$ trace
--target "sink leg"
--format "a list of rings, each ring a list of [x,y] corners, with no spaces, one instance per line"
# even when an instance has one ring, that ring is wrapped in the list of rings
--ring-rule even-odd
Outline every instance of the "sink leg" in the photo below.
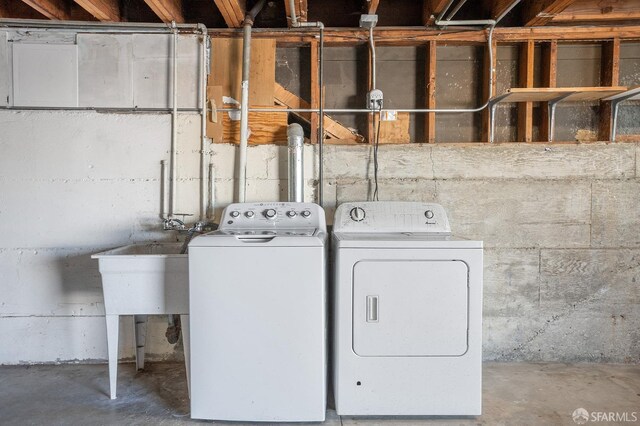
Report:
[[[119,324],[119,315],[106,315],[107,341],[108,351],[109,373],[110,395],[110,399],[116,399],[117,379],[118,357]]]
[[[185,361],[186,372],[188,392],[190,398],[190,334],[190,330],[189,315],[185,314],[180,316],[181,322],[181,328],[183,344],[183,348]]]
[[[145,345],[146,341],[147,321],[147,315],[134,315],[134,319],[135,325],[134,332],[136,347],[136,369],[140,370],[144,369]]]

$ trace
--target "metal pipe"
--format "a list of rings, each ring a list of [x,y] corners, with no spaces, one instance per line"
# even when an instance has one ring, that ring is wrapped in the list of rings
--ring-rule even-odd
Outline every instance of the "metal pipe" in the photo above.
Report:
[[[369,40],[371,56],[371,70],[372,86],[370,90],[376,89],[376,57],[374,40],[373,35],[373,27],[369,27]]]
[[[207,81],[208,45],[209,39],[206,26],[202,24],[198,24],[202,34],[200,74],[200,91],[201,113],[201,188],[200,221],[205,221],[207,218],[207,208],[208,204],[207,199],[208,192],[207,187],[208,182],[207,177],[208,168],[207,167],[208,160],[206,128],[207,107],[206,106],[206,89]]]
[[[442,20],[444,21],[436,20],[435,23],[436,26],[494,26],[498,21],[491,19],[485,20],[466,20],[450,21]]]
[[[215,218],[215,170],[213,164],[209,164],[209,172],[208,176],[209,182],[209,193],[208,200],[209,202],[207,210],[207,219],[212,222]]]
[[[178,112],[177,109],[177,95],[178,73],[177,59],[178,37],[177,28],[174,20],[171,25],[174,30],[173,35],[173,65],[172,92],[173,90],[172,105],[173,109],[172,114],[172,125],[171,148],[171,201],[169,215],[170,217],[174,215],[176,211],[177,183],[177,119]]]
[[[447,21],[450,21],[453,17],[462,7],[466,2],[468,0],[460,0],[458,4],[452,9],[446,18]]]
[[[65,28],[79,32],[124,32],[143,33],[147,32],[152,33],[174,33],[174,25],[147,23],[117,22],[104,23],[100,22],[74,21],[57,21],[26,19],[0,19],[0,27],[6,28],[45,29],[56,29]],[[175,27],[179,30],[191,30],[188,32],[195,32],[199,31],[198,24],[176,24]]]
[[[161,160],[160,188],[161,189],[160,218],[163,219],[167,219],[167,215],[168,209],[166,205],[167,201],[167,167],[166,160]]]
[[[287,0],[289,1],[290,14],[291,26],[295,28],[298,24],[295,8],[295,4],[294,0]]]
[[[521,0],[514,0],[502,13],[502,14],[497,17],[496,18],[496,23],[501,21],[515,6],[521,2]]]
[[[620,102],[616,100],[612,101],[611,102],[611,119],[610,138],[610,142],[616,142],[617,130],[618,108]]]
[[[47,107],[31,106],[1,106],[0,110],[35,111],[76,111],[81,112],[86,111],[102,113],[118,112],[119,113],[163,113],[172,112],[174,108],[147,108],[113,107],[53,107],[45,106]],[[192,112],[199,113],[201,108],[178,108],[178,112]]]
[[[254,19],[267,1],[265,0],[259,0],[250,11],[246,14],[243,27],[243,56],[242,71],[241,94],[241,112],[239,153],[238,170],[238,202],[246,202],[246,169],[248,142],[248,120],[249,88],[250,65],[251,51],[251,33]]]
[[[324,23],[318,22],[320,40],[319,41],[319,84],[320,88],[319,105],[319,124],[318,135],[319,133],[318,142],[318,152],[319,174],[318,178],[319,182],[318,187],[318,202],[321,207],[323,207],[323,189],[324,185],[323,166],[324,127],[324,89],[323,85],[324,73],[324,59],[323,55],[324,49]]]
[[[449,0],[447,4],[438,15],[436,18],[436,22],[439,21],[443,20],[446,13],[451,6],[454,2],[456,0]]]
[[[303,156],[304,144],[304,132],[301,125],[294,123],[289,125],[287,129],[288,147],[288,202],[304,202],[304,160]]]

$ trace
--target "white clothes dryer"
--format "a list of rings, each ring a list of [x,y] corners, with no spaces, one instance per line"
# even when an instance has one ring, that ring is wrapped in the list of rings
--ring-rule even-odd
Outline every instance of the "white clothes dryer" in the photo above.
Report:
[[[471,241],[452,237],[446,211],[438,204],[410,202],[361,202],[340,204],[335,214],[333,239],[334,259],[334,391],[337,414],[345,415],[481,415],[483,246],[482,241]]]

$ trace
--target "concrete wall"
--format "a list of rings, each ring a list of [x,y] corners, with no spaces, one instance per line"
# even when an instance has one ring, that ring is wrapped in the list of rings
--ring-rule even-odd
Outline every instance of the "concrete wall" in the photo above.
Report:
[[[495,145],[424,145],[380,146],[380,199],[439,201],[445,206],[456,235],[485,240],[485,358],[491,360],[526,360],[640,362],[640,290],[640,238],[637,231],[640,224],[640,164],[637,160],[640,144],[594,144],[578,145],[514,144]],[[106,338],[100,276],[90,253],[135,242],[176,239],[174,234],[160,231],[160,161],[169,159],[171,122],[169,114],[101,113],[82,111],[4,111],[0,111],[0,339],[0,363],[106,360]],[[371,193],[372,155],[369,146],[326,146],[325,159],[325,199],[329,221],[339,202],[367,199]],[[199,203],[200,122],[197,114],[183,114],[179,120],[178,211],[197,214]],[[285,199],[286,193],[286,148],[268,145],[248,149],[248,201]],[[233,200],[236,147],[216,144],[209,147],[215,174],[216,212]],[[181,359],[181,350],[164,342],[164,318],[156,317],[150,324],[148,350],[151,359]],[[317,164],[312,147],[307,148],[305,162],[308,200],[317,195]],[[132,324],[129,319],[121,324],[121,357],[133,357]],[[0,62],[10,60],[10,46],[0,40]],[[0,88],[11,93],[11,84],[0,71]]]

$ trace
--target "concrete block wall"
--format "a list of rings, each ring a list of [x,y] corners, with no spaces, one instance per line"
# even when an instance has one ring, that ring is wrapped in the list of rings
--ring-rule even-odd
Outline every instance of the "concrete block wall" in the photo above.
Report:
[[[640,362],[640,178],[637,158],[640,144],[576,144],[428,145],[424,144],[380,146],[379,193],[381,200],[434,201],[442,204],[448,212],[454,233],[460,236],[485,241],[484,324],[484,359],[501,361]],[[370,146],[325,146],[325,201],[328,221],[338,203],[369,199],[372,192],[373,156]],[[286,148],[272,146],[249,147],[249,186],[260,186],[264,194],[285,196],[283,176],[268,171],[286,166]],[[216,181],[218,208],[230,201],[233,182],[228,167],[235,151],[231,145],[212,145],[212,160],[216,170],[225,170],[225,175]]]

